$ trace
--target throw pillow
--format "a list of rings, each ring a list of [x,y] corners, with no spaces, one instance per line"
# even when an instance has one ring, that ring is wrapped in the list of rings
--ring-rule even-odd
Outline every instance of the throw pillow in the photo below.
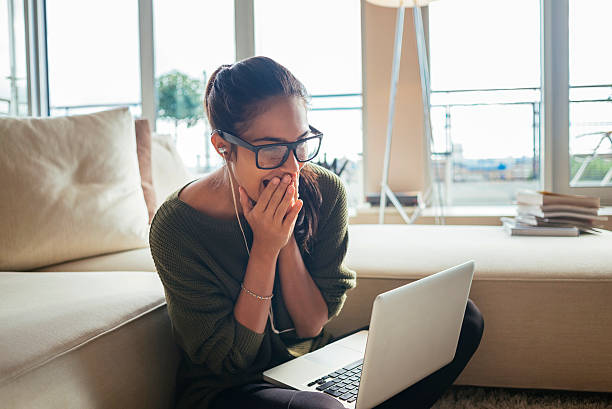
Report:
[[[150,223],[156,210],[156,199],[152,176],[151,153],[151,134],[148,119],[135,119],[135,126],[138,161],[141,179],[141,184],[149,216],[149,223]]]
[[[51,118],[0,118],[0,185],[3,189],[0,204],[0,270],[27,270],[64,261],[148,246],[148,214],[141,185],[136,149],[134,121],[127,107],[92,114]]]
[[[153,177],[156,196],[158,198],[156,211],[170,194],[171,194],[191,181],[197,178],[196,176],[191,174],[184,164],[172,140],[170,135],[153,133],[152,138],[152,147]]]

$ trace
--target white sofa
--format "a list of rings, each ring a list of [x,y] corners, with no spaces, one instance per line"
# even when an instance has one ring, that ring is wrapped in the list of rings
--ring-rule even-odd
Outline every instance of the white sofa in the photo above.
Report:
[[[352,225],[349,229],[350,239],[346,264],[358,272],[358,287],[351,291],[341,314],[327,325],[337,336],[368,323],[373,298],[379,293],[467,260],[475,259],[477,268],[471,295],[485,317],[485,332],[481,346],[457,383],[474,385],[585,390],[612,392],[612,251],[612,234],[569,238],[507,237],[500,227],[396,225]],[[169,408],[172,404],[178,351],[173,341],[163,293],[148,247],[81,259],[42,268],[35,272],[0,272],[0,287],[4,291],[0,301],[0,400],[2,408]],[[156,139],[153,146],[153,178],[159,202],[189,178],[182,167],[167,158],[176,157],[166,140]]]
[[[0,272],[0,285],[3,295],[0,302],[0,408],[171,408],[174,397],[174,378],[178,363],[178,350],[172,338],[163,289],[147,247],[85,258],[40,268],[35,272]],[[156,195],[160,204],[167,195],[192,178],[184,167],[169,139],[161,135],[154,135],[151,152]]]

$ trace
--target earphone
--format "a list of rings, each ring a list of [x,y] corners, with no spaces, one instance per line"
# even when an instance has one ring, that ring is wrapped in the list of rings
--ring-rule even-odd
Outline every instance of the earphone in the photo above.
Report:
[[[233,180],[232,173],[229,167],[225,153],[227,152],[225,147],[222,146],[218,148],[218,152],[222,154],[225,165],[226,163],[225,169],[228,174],[230,182],[234,207],[236,216],[243,238],[246,250],[248,255],[250,256],[250,252],[243,227],[238,214],[236,198],[235,197]]]

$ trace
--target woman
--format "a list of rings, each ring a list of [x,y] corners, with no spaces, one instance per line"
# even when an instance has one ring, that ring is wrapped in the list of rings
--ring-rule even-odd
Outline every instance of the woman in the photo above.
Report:
[[[285,68],[269,58],[253,57],[231,65],[223,65],[213,73],[207,85],[205,101],[208,118],[213,130],[211,142],[226,163],[222,168],[184,187],[169,197],[156,214],[151,227],[150,241],[152,254],[164,287],[174,335],[182,353],[177,379],[177,408],[342,408],[341,404],[329,395],[319,392],[298,392],[262,382],[261,373],[266,369],[323,346],[331,340],[323,326],[342,309],[346,291],[355,286],[355,273],[343,265],[348,243],[346,193],[342,183],[336,175],[310,162],[318,151],[323,134],[308,124],[306,113],[307,94],[303,85]],[[452,370],[439,374],[444,368],[385,403],[402,397],[429,407],[459,374],[477,347],[482,331],[480,314],[470,302],[465,321],[458,349],[463,348]],[[433,383],[419,384],[436,375]]]

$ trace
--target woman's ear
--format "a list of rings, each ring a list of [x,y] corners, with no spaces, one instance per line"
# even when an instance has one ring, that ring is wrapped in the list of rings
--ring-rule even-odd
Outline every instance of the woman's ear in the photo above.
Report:
[[[211,136],[211,142],[216,151],[222,156],[229,153],[229,147],[225,141],[223,139],[218,133],[219,132],[214,132]]]

